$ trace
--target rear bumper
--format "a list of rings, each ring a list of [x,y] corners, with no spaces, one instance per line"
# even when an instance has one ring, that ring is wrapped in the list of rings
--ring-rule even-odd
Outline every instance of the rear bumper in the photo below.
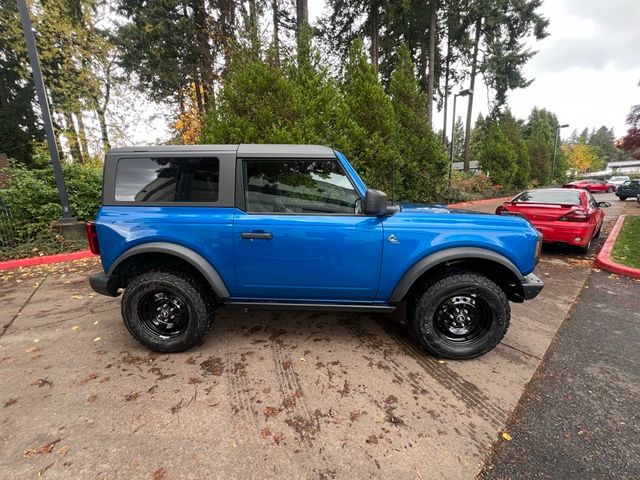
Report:
[[[521,283],[523,294],[523,298],[526,300],[530,300],[534,298],[541,292],[544,287],[544,282],[533,273],[524,277]]]
[[[570,245],[585,246],[593,234],[593,226],[586,223],[581,224],[579,223],[563,222],[567,224],[559,222],[533,222],[533,225],[542,233],[544,242],[559,243],[565,243]],[[580,241],[575,240],[579,237]]]
[[[119,279],[118,275],[112,275],[110,276],[103,272],[100,272],[89,276],[89,281],[91,288],[97,293],[108,296],[115,297],[119,295],[118,288],[119,290]]]

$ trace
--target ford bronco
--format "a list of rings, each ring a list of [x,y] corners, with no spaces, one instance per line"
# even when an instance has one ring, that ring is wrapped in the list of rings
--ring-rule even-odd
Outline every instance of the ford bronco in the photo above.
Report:
[[[240,145],[171,146],[113,149],[106,155],[102,205],[94,222],[86,226],[92,252],[100,254],[104,271],[90,276],[90,284],[97,293],[116,297],[123,290],[121,309],[125,325],[135,339],[150,349],[165,352],[184,351],[201,341],[209,329],[216,307],[223,305],[257,308],[366,312],[392,312],[400,303],[406,303],[409,327],[427,351],[439,357],[461,359],[476,357],[494,348],[504,336],[510,323],[510,303],[535,298],[544,285],[533,273],[540,254],[542,236],[523,218],[466,212],[441,205],[389,204],[384,193],[367,187],[343,155],[328,147],[307,145]]]

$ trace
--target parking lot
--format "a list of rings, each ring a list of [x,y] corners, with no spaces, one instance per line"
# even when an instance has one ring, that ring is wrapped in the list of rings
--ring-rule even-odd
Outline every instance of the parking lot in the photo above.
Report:
[[[86,275],[100,268],[95,259],[0,272],[0,386],[0,477],[26,478],[41,475],[48,478],[276,478],[475,478],[553,339],[589,275],[594,257],[615,218],[626,208],[636,207],[635,202],[619,203],[612,194],[596,198],[611,201],[604,233],[587,258],[564,248],[546,248],[536,272],[547,284],[537,300],[513,306],[513,321],[504,342],[489,354],[471,361],[441,361],[422,353],[403,330],[401,310],[392,316],[357,315],[341,313],[280,313],[221,309],[206,342],[186,353],[167,355],[152,353],[136,343],[122,325],[118,300],[95,295],[89,288]],[[483,204],[477,210],[494,211],[496,204]]]

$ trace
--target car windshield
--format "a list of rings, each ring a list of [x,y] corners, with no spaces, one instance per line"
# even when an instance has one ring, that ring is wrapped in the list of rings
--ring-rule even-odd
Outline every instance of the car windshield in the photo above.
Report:
[[[534,203],[557,204],[582,205],[579,191],[567,189],[568,190],[536,190],[526,191],[518,195],[513,201],[516,203]]]

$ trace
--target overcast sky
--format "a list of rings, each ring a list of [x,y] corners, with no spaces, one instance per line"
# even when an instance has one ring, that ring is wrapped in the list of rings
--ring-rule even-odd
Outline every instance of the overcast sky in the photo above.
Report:
[[[616,136],[622,136],[626,132],[625,119],[631,105],[640,102],[640,0],[545,0],[541,12],[550,20],[549,37],[531,45],[538,52],[525,67],[526,77],[535,81],[527,88],[514,91],[509,94],[509,104],[515,116],[526,119],[533,106],[544,107],[556,113],[560,121],[571,125],[562,133],[566,138],[575,127],[579,130],[605,125],[614,128]],[[488,112],[487,90],[477,82],[473,120],[479,112]],[[310,16],[312,20],[322,13],[325,1],[321,0],[309,0]],[[466,99],[459,99],[457,117],[466,106]],[[434,120],[434,128],[441,128],[441,115]]]

